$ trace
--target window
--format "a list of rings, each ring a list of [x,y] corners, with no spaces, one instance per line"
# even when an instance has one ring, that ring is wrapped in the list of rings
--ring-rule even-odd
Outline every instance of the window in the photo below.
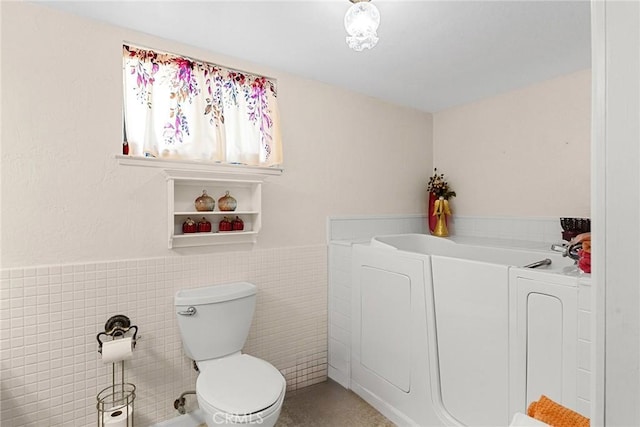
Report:
[[[273,79],[175,55],[123,45],[124,140],[129,144],[129,155],[257,166],[274,166],[282,163],[282,154],[276,83]]]

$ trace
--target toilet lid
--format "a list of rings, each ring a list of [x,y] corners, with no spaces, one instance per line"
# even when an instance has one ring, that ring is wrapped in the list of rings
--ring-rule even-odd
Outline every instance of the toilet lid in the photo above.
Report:
[[[278,370],[266,361],[244,354],[226,357],[207,365],[206,369],[197,378],[196,388],[198,396],[212,409],[230,414],[251,414],[265,409],[274,404],[282,394],[285,384],[284,379]]]

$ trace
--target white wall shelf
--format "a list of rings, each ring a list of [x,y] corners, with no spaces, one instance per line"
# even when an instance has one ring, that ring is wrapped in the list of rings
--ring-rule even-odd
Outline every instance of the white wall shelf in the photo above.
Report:
[[[164,172],[167,178],[168,199],[168,248],[172,248],[228,244],[255,243],[261,227],[261,199],[262,179],[253,175],[241,175],[231,176],[227,174],[204,173],[192,171],[174,171],[168,170]],[[204,218],[212,224],[212,232],[182,233],[182,226],[188,217],[197,223]],[[197,211],[194,205],[195,199],[202,195],[203,190],[216,201],[214,211]],[[226,217],[233,221],[237,215],[244,223],[244,231],[218,231],[220,220]],[[219,211],[218,201],[227,191],[237,200],[237,207],[235,211]]]
[[[230,216],[234,217],[237,215],[251,215],[258,214],[258,211],[217,211],[193,211],[177,212],[179,211],[174,212],[174,215],[179,215],[195,217],[202,216],[202,215],[207,216]]]

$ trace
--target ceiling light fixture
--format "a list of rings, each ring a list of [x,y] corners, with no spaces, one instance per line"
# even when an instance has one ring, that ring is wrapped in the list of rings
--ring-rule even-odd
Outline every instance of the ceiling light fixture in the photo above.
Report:
[[[344,20],[345,28],[349,35],[345,38],[349,47],[356,51],[361,51],[366,48],[369,49],[373,48],[378,42],[377,32],[380,22],[380,15],[377,8],[367,0],[349,0],[353,3],[346,13]]]

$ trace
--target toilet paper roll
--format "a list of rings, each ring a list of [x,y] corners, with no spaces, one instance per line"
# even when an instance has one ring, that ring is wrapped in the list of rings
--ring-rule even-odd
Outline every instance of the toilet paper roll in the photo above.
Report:
[[[128,427],[128,419],[133,419],[133,409],[131,405],[117,410],[113,410],[109,411],[104,414],[103,422],[103,426],[114,427]]]
[[[107,341],[102,344],[102,359],[104,363],[113,363],[125,360],[131,359],[133,350],[133,342],[131,337],[125,337],[127,338],[115,339],[111,341]]]

